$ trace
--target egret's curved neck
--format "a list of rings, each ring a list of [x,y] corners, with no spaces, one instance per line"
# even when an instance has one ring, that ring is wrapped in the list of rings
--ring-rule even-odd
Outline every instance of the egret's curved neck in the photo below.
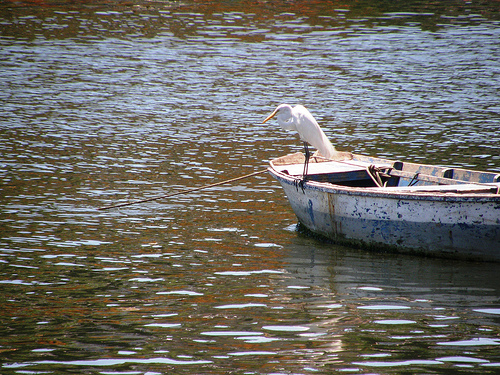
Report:
[[[277,119],[279,124],[283,129],[288,130],[294,130],[295,126],[295,120],[292,114],[292,108],[289,106],[285,106],[281,109],[280,109],[277,115]]]

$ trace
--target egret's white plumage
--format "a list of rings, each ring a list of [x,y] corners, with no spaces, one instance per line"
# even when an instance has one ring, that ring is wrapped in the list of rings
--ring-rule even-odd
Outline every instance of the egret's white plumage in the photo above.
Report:
[[[312,115],[304,106],[300,105],[293,107],[287,104],[281,104],[275,109],[273,113],[266,118],[263,122],[264,123],[277,115],[277,119],[280,126],[285,130],[297,131],[301,140],[308,143],[317,149],[322,156],[326,158],[332,158],[336,152],[335,148],[328,139]],[[308,153],[307,148],[305,153]]]

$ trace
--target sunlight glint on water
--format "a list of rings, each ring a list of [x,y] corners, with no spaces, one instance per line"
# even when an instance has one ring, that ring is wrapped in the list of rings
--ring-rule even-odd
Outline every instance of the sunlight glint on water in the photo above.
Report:
[[[95,210],[104,205],[156,196],[251,173],[265,167],[269,159],[302,149],[297,137],[262,121],[278,103],[303,104],[310,109],[338,149],[412,161],[497,171],[500,167],[500,26],[500,15],[494,1],[451,8],[433,3],[365,8],[300,3],[162,3],[39,5],[8,3],[0,5],[0,357],[1,374],[40,373],[330,373],[338,371],[350,373],[497,373],[500,365],[498,265],[382,254],[325,243],[295,231],[296,220],[279,186],[267,175],[155,202],[107,211]]]

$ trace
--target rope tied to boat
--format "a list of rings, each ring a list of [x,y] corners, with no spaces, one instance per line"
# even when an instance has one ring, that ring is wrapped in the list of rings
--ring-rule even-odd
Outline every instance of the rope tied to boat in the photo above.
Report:
[[[251,177],[265,173],[269,170],[266,167],[266,169],[255,172],[234,178],[233,178],[215,183],[193,188],[190,188],[175,192],[164,195],[143,199],[134,201],[115,204],[98,208],[99,211],[104,210],[115,208],[128,206],[141,203],[149,202],[161,199],[168,198],[179,195],[193,192],[214,187],[234,182]]]
[[[374,183],[380,188],[385,187],[387,183],[388,180],[391,176],[384,171],[380,168],[372,164],[367,167],[366,170],[368,174]],[[383,177],[385,180],[385,182],[382,181]]]

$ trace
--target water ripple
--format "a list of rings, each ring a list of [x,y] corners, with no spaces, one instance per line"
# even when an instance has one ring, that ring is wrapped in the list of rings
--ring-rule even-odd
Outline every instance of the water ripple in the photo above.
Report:
[[[360,3],[334,6],[327,2],[133,2],[125,4],[62,2],[45,7],[24,2],[0,2],[0,330],[3,372],[74,372],[105,371],[112,373],[178,372],[211,373],[280,371],[289,373],[371,371],[385,367],[390,373],[402,368],[408,372],[465,371],[494,371],[498,366],[498,267],[494,264],[473,264],[379,254],[323,243],[297,232],[296,221],[280,186],[265,174],[225,186],[109,211],[95,211],[105,205],[158,196],[235,177],[264,168],[271,158],[303,149],[296,135],[282,132],[276,124],[261,124],[266,115],[281,102],[307,105],[338,149],[415,161],[499,171],[500,15],[495,1],[469,2],[453,5],[427,1],[408,4],[380,3],[368,9]]]

